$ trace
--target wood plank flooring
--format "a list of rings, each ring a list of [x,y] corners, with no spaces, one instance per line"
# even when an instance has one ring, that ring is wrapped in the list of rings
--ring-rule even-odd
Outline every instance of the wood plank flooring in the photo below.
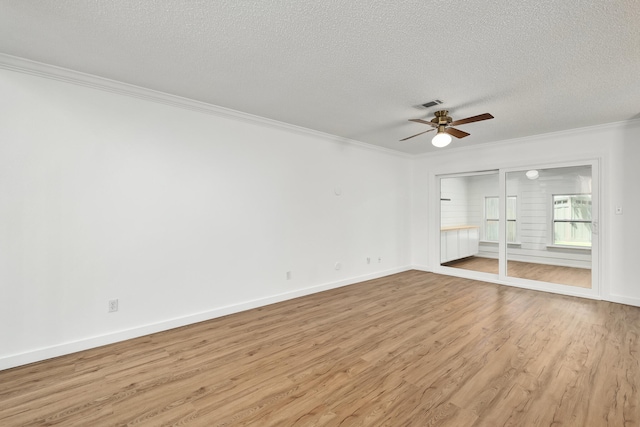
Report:
[[[591,269],[586,269],[535,263],[531,263],[516,261],[507,261],[507,276],[527,279],[587,288],[591,289]],[[443,264],[449,267],[464,269],[495,274],[498,274],[498,260],[495,259],[473,256]]]
[[[151,426],[174,425],[201,426],[555,426],[623,427],[640,426],[640,308],[546,293],[415,271],[382,278],[22,367],[0,371],[0,426]]]

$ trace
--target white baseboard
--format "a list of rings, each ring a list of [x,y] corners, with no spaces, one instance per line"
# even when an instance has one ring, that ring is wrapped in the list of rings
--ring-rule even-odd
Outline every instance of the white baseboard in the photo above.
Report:
[[[391,269],[374,273],[319,285],[227,306],[217,308],[204,312],[196,313],[181,317],[119,331],[115,331],[111,333],[33,350],[0,358],[0,370],[3,370],[81,351],[176,328],[268,305],[316,293],[412,270],[433,272],[427,265],[411,265]],[[608,294],[604,299],[611,302],[640,307],[640,299]],[[501,283],[497,281],[493,283]]]
[[[602,298],[605,300],[611,302],[617,303],[634,306],[640,307],[640,299],[638,298],[634,298],[617,295],[612,295],[610,294],[605,297]]]
[[[513,254],[509,254],[509,260],[535,264],[547,265],[588,269],[592,269],[591,262],[567,259],[566,258],[560,259],[538,257]],[[477,257],[498,260],[498,253],[493,253],[481,252],[475,255]]]
[[[44,360],[143,336],[168,330],[256,308],[312,294],[390,275],[410,270],[412,266],[405,266],[323,284],[231,305],[217,308],[204,312],[196,313],[151,324],[137,326],[129,329],[116,331],[106,334],[33,350],[0,358],[0,370],[3,370]]]

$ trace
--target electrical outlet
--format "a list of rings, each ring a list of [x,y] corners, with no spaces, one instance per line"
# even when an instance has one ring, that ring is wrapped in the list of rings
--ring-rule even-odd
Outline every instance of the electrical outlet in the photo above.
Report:
[[[366,260],[367,264],[370,264],[370,260],[371,261],[369,256],[368,258],[367,256]]]
[[[109,312],[117,312],[118,310],[118,299],[112,299],[114,300],[109,300],[108,311]]]
[[[380,256],[378,259],[378,263],[381,263],[382,258]]]
[[[287,280],[291,280],[292,276],[292,275],[291,271],[287,271],[286,274],[286,278]]]

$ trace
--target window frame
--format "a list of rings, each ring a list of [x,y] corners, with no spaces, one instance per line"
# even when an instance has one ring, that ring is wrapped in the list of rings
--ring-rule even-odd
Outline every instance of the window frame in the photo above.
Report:
[[[592,237],[591,238],[588,245],[573,244],[564,242],[562,243],[556,243],[556,235],[555,227],[556,223],[576,223],[591,224],[591,233],[593,233],[593,202],[592,193],[573,193],[569,194],[565,193],[559,194],[551,194],[551,212],[550,241],[548,246],[553,247],[557,247],[577,249],[590,250],[593,244]],[[590,215],[591,219],[587,220],[583,219],[562,219],[556,220],[555,216],[556,216],[555,202],[557,197],[565,197],[569,198],[576,197],[580,197],[589,196]]]
[[[499,241],[499,237],[495,240],[487,239],[487,226],[490,221],[495,222],[499,224],[500,216],[500,210],[498,206],[498,216],[495,218],[488,218],[487,211],[487,199],[496,199],[499,207],[499,196],[484,196],[483,215],[483,242],[498,243]],[[515,215],[514,219],[506,219],[507,223],[511,222],[515,224],[514,229],[514,239],[511,241],[507,241],[508,244],[517,244],[519,235],[518,228],[518,206],[517,195],[507,196],[507,205],[509,199],[515,200]]]

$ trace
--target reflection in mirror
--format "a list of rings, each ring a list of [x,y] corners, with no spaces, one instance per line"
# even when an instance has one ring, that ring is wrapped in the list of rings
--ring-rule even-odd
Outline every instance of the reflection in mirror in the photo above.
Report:
[[[507,260],[507,276],[582,287],[591,289],[592,191],[591,166],[581,166],[510,172],[506,174],[506,194],[517,199],[517,205],[511,209],[507,204],[508,231]]]
[[[462,176],[442,177],[440,181],[441,207],[441,265],[445,266],[494,274],[498,274],[498,242],[499,220],[499,180],[497,171],[490,171]]]

